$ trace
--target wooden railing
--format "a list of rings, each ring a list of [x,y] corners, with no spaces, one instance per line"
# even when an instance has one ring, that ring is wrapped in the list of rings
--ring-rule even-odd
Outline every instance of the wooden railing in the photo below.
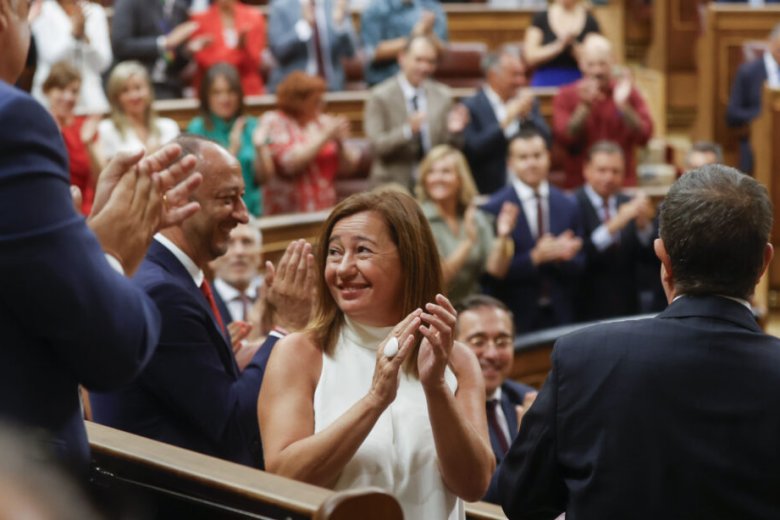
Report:
[[[355,137],[363,137],[363,108],[369,95],[369,91],[352,91],[348,92],[330,92],[325,94],[326,112],[345,116],[350,122],[352,133]],[[155,101],[154,106],[160,116],[171,118],[177,122],[183,131],[188,124],[199,112],[199,102],[195,99],[177,99],[175,100],[161,100]],[[258,116],[265,112],[276,108],[276,99],[274,95],[263,95],[261,96],[248,96],[245,101],[245,108],[247,115]],[[550,124],[552,119],[552,98],[557,92],[557,88],[537,88],[533,90],[540,102],[540,111]],[[472,88],[456,88],[451,90],[456,100],[462,100],[473,95],[476,90]]]
[[[755,165],[754,175],[757,180],[766,186],[774,206],[774,224],[772,232],[771,241],[774,246],[776,253],[770,268],[768,279],[766,276],[756,289],[756,305],[768,310],[769,302],[769,290],[776,291],[780,290],[780,254],[777,253],[780,249],[780,181],[777,177],[780,170],[780,90],[775,90],[765,87],[762,100],[762,111],[758,118],[754,120],[751,126],[751,143],[754,149]]]
[[[338,492],[302,483],[93,423],[87,422],[87,428],[92,455],[91,482],[106,495],[113,491],[146,503],[146,507],[163,512],[171,517],[204,518],[242,518],[340,520],[403,520],[403,515],[396,499],[385,491],[375,488],[367,488]],[[467,504],[467,518],[475,520],[497,520],[506,518],[498,506],[482,503]]]

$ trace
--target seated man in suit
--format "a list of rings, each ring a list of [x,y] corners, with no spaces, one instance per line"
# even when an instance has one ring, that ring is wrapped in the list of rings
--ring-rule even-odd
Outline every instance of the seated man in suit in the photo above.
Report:
[[[425,35],[410,38],[398,56],[401,72],[373,88],[365,106],[364,118],[365,132],[373,147],[375,155],[371,171],[371,179],[376,184],[394,182],[410,190],[414,187],[417,167],[427,151],[438,145],[447,143],[457,145],[462,141],[462,133],[468,118],[468,111],[461,105],[453,106],[452,95],[448,87],[430,79],[434,71],[437,57],[437,48],[433,40]]]
[[[343,90],[345,77],[342,58],[354,56],[356,40],[347,0],[273,0],[269,8],[268,27],[268,43],[277,65],[271,72],[269,91],[275,91],[278,84],[292,71],[300,70],[312,75],[317,75],[325,79],[329,90],[334,91]]]
[[[522,128],[533,127],[542,134],[549,145],[551,138],[550,129],[541,114],[538,101],[528,86],[526,68],[519,50],[516,46],[508,45],[485,56],[482,65],[485,75],[485,83],[475,95],[465,100],[464,104],[469,112],[469,120],[464,132],[464,150],[480,194],[491,194],[507,185],[506,157],[508,140]]]
[[[611,43],[604,36],[594,33],[588,35],[581,46],[579,54],[579,65],[584,77],[572,84],[560,88],[553,100],[553,131],[555,142],[563,145],[567,152],[564,162],[567,188],[578,188],[583,182],[582,174],[586,151],[599,140],[610,140],[620,144],[625,158],[626,185],[636,186],[636,171],[635,148],[646,144],[652,136],[653,126],[647,105],[639,91],[633,84],[628,71],[615,68],[615,59]]]
[[[519,333],[570,323],[574,320],[574,292],[578,276],[584,265],[584,255],[582,251],[582,222],[576,202],[547,182],[550,164],[549,154],[544,138],[533,127],[522,130],[509,141],[507,166],[512,175],[512,183],[495,193],[481,209],[497,216],[504,202],[508,201],[522,208],[512,236],[515,251],[508,273],[503,280],[494,279],[486,275],[486,289],[507,305],[514,315],[515,327]]]
[[[660,211],[660,237],[653,246],[662,264],[661,278],[670,306],[657,317],[592,326],[558,340],[553,350],[551,371],[533,406],[525,415],[517,438],[504,460],[498,478],[503,507],[509,518],[554,518],[565,510],[572,518],[725,520],[739,518],[780,519],[780,452],[777,448],[780,426],[780,340],[764,333],[755,321],[747,302],[774,255],[769,241],[774,211],[766,189],[753,179],[727,166],[710,165],[684,174],[671,188]]]
[[[696,141],[691,147],[686,154],[685,159],[685,171],[699,168],[708,164],[723,164],[723,154],[721,146],[716,143],[709,141]]]
[[[651,244],[656,231],[653,221],[654,210],[647,196],[641,190],[632,199],[622,193],[625,163],[622,150],[616,143],[609,141],[599,141],[589,149],[584,171],[585,185],[575,193],[584,228],[584,246],[586,257],[586,266],[581,278],[578,293],[577,315],[579,320],[588,321],[637,314],[640,308],[639,268],[641,263],[653,264],[656,274],[658,268]]]
[[[195,174],[172,191],[166,191],[191,172],[195,161],[190,157],[164,170],[182,152],[177,146],[167,147],[140,162],[142,153],[117,156],[100,175],[91,214],[87,221],[75,210],[69,185],[66,151],[58,127],[45,109],[33,98],[12,86],[22,71],[30,39],[28,16],[31,2],[24,0],[0,0],[0,187],[0,269],[3,279],[0,295],[0,327],[3,337],[0,349],[0,420],[31,429],[47,450],[83,471],[89,462],[89,449],[79,399],[78,384],[93,388],[111,389],[132,379],[153,354],[160,330],[160,315],[153,301],[121,274],[132,275],[138,267],[156,230],[176,223],[198,211],[197,203],[183,204],[201,177]]]
[[[262,457],[256,413],[256,403],[264,371],[264,363],[280,334],[272,332],[244,370],[239,372],[230,344],[240,338],[229,338],[203,271],[208,262],[225,253],[231,228],[248,221],[248,213],[243,200],[244,182],[238,161],[218,144],[200,137],[185,135],[175,140],[187,151],[197,157],[199,170],[205,179],[192,198],[201,204],[200,214],[181,225],[163,231],[156,236],[147,256],[134,280],[155,302],[162,316],[162,327],[159,344],[148,365],[136,380],[112,393],[91,393],[92,410],[96,422],[242,464],[262,468]],[[305,273],[310,255],[310,246],[305,251],[302,245],[295,249],[294,266]]]
[[[419,36],[427,36],[440,52],[445,49],[448,37],[447,30],[447,18],[439,2],[435,0],[371,0],[362,12],[360,25],[361,39],[364,47],[365,69],[365,79],[370,87],[376,85],[398,73],[400,68],[395,59],[407,44],[407,40]]]
[[[749,124],[761,113],[761,103],[764,84],[768,83],[770,87],[780,88],[780,23],[774,27],[769,36],[768,48],[761,58],[740,65],[734,78],[727,107],[726,118],[727,124],[732,127],[741,127],[745,131],[740,139],[740,147],[739,168],[746,173],[751,174],[754,166],[753,155],[749,135]]]
[[[533,402],[537,393],[533,387],[507,379],[512,368],[514,349],[514,327],[512,315],[508,308],[497,299],[484,295],[472,295],[456,305],[458,312],[458,319],[455,330],[456,340],[468,345],[475,353],[480,363],[485,382],[488,425],[491,444],[498,468],[519,428],[523,415]],[[483,500],[498,503],[495,476]]]
[[[258,227],[251,223],[245,224],[238,224],[230,233],[227,250],[225,254],[214,261],[212,265],[215,273],[214,288],[225,304],[229,315],[229,321],[249,321],[252,307],[259,297],[260,288],[262,284],[262,279],[258,272],[261,262],[262,235]]]

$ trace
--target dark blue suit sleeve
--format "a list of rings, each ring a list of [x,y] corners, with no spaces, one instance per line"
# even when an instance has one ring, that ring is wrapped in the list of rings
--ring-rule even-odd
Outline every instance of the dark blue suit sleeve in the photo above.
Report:
[[[518,435],[498,470],[498,492],[502,506],[509,519],[553,519],[565,509],[567,493],[557,460],[557,435],[556,428],[558,383],[557,356],[554,350],[552,358],[553,367],[543,387],[531,408],[525,415]]]
[[[96,239],[72,206],[64,147],[56,126],[46,111],[29,96],[13,92],[9,86],[0,83],[0,182],[0,270],[3,274],[3,289],[0,294],[4,335],[24,338],[31,350],[43,348],[64,373],[91,388],[112,388],[127,382],[137,374],[151,355],[158,338],[160,323],[159,313],[150,299],[127,279],[109,266]],[[38,367],[15,367],[32,375]],[[38,392],[46,394],[46,382],[39,382]]]
[[[754,62],[742,64],[738,69],[734,79],[727,107],[726,118],[728,126],[740,126],[748,124],[759,115],[761,104],[761,89],[765,80]],[[763,68],[763,61],[759,65]]]
[[[269,337],[247,367],[237,378],[227,369],[218,348],[227,348],[210,319],[199,302],[193,300],[192,295],[174,283],[167,281],[146,289],[165,318],[157,352],[141,376],[141,384],[167,407],[170,413],[186,424],[192,424],[194,429],[217,445],[225,447],[250,446],[259,438],[256,409],[263,369],[260,362],[277,338]]]

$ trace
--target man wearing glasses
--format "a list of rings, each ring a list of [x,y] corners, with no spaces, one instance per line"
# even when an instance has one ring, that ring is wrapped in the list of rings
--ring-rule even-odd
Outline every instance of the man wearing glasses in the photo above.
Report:
[[[484,378],[486,390],[486,408],[491,445],[498,465],[502,460],[518,431],[523,415],[533,402],[537,392],[532,387],[507,379],[512,368],[514,349],[514,332],[513,317],[506,305],[492,297],[484,295],[475,295],[467,298],[458,305],[458,321],[456,327],[456,340],[468,345],[477,356]],[[495,476],[483,500],[499,503],[495,493]]]

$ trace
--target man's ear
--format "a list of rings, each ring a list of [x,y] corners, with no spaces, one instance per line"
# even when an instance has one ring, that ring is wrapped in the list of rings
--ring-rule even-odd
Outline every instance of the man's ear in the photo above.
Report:
[[[764,249],[763,260],[763,264],[760,272],[758,277],[759,281],[768,268],[773,258],[774,254],[774,249],[772,243],[767,243]]]
[[[660,272],[661,282],[669,304],[674,299],[675,295],[674,279],[673,274],[671,261],[662,238],[657,238],[654,242],[654,252],[661,262],[661,270]]]

